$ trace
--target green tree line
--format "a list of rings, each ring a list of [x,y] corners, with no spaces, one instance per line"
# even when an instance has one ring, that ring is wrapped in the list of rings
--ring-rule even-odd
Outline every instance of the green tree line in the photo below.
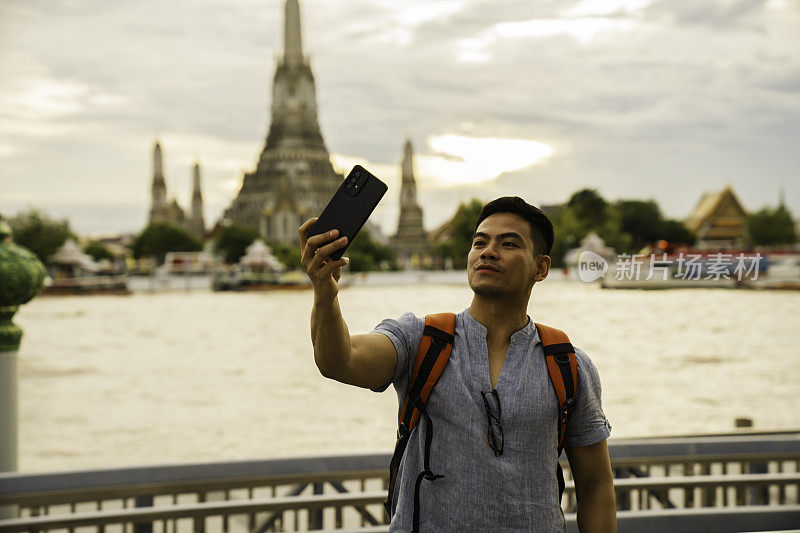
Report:
[[[609,247],[613,248],[619,253],[638,253],[645,245],[664,240],[669,243],[695,245],[695,236],[687,229],[682,221],[666,217],[654,200],[627,199],[610,202],[605,199],[594,189],[583,189],[573,194],[566,203],[555,207],[547,213],[555,228],[555,240],[551,255],[554,267],[563,266],[563,259],[567,251],[580,245],[581,241],[591,232],[597,233]],[[476,221],[483,203],[477,198],[459,205],[454,215],[444,226],[434,245],[434,252],[440,259],[451,258],[454,268],[463,268],[466,263],[466,256],[470,248]],[[784,205],[777,208],[764,208],[747,216],[746,224],[750,246],[792,245],[798,241],[793,218]]]
[[[664,216],[655,200],[632,199],[609,202],[593,189],[583,189],[573,194],[565,204],[553,208],[548,214],[555,226],[555,243],[551,254],[554,267],[562,266],[565,252],[575,247],[591,232],[597,233],[608,245],[620,253],[636,253],[648,244],[662,239],[671,243],[694,244],[694,236],[681,221]],[[42,210],[32,208],[5,219],[11,226],[15,242],[31,250],[45,263],[69,238],[78,240],[67,219],[54,219]],[[477,218],[483,204],[479,199],[473,199],[459,205],[451,218],[434,237],[433,254],[441,260],[449,258],[455,268],[464,268]],[[161,222],[148,224],[136,237],[130,247],[133,258],[155,257],[162,263],[167,252],[203,250],[203,243],[180,226]],[[775,208],[765,207],[747,216],[746,227],[750,246],[770,246],[791,245],[798,242],[795,221],[786,206],[782,204]],[[396,258],[390,247],[380,244],[366,229],[362,230],[347,250],[351,271],[364,271],[397,268]],[[213,239],[213,250],[229,264],[236,263],[244,254],[246,249],[260,234],[254,229],[233,224],[219,227]],[[300,249],[296,246],[268,241],[275,257],[290,269],[300,267]],[[83,250],[97,260],[113,257],[101,243],[89,242]]]

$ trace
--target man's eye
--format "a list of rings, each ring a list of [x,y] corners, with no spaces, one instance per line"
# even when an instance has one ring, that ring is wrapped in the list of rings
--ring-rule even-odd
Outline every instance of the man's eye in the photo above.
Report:
[[[478,246],[483,244],[483,241],[477,240],[475,242],[474,240],[473,246]]]
[[[502,244],[505,246],[510,246],[515,247],[517,246],[516,243],[509,241],[507,241]]]

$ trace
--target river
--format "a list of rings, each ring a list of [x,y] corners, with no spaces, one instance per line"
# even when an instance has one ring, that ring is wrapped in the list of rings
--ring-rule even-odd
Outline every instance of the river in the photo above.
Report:
[[[77,297],[39,297],[21,308],[14,321],[25,330],[19,357],[20,471],[51,471],[131,465],[391,451],[395,439],[397,399],[392,389],[379,394],[323,379],[314,366],[309,335],[311,292],[221,293],[197,291],[115,296]],[[612,425],[612,438],[731,431],[735,417],[751,417],[759,430],[800,428],[800,292],[703,289],[654,291],[608,290],[574,281],[549,280],[535,286],[528,314],[535,320],[561,328],[593,359],[602,379],[604,409]],[[385,317],[465,309],[472,295],[465,285],[354,286],[341,291],[340,301],[351,332],[367,332]]]

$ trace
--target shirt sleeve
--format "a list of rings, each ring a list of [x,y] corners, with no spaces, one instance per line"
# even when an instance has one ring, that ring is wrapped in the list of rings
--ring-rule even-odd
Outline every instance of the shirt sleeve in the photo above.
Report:
[[[399,394],[406,392],[410,371],[413,366],[413,360],[416,355],[417,349],[422,337],[425,323],[424,318],[420,318],[411,313],[405,313],[397,319],[385,319],[373,329],[371,333],[379,333],[384,335],[392,341],[397,355],[397,362],[392,380],[384,385],[372,390],[376,392],[383,392],[393,383]]]
[[[579,385],[575,406],[567,422],[564,443],[565,447],[574,447],[591,445],[606,439],[610,436],[611,426],[602,410],[601,397],[601,385],[598,370],[587,355],[581,349],[575,348],[575,353],[578,365]]]

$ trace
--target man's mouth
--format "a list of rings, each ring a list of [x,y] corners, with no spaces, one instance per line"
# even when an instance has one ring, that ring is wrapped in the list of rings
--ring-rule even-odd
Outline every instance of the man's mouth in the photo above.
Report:
[[[484,270],[497,272],[501,271],[498,268],[488,264],[481,264],[476,267],[476,271],[479,271]]]

